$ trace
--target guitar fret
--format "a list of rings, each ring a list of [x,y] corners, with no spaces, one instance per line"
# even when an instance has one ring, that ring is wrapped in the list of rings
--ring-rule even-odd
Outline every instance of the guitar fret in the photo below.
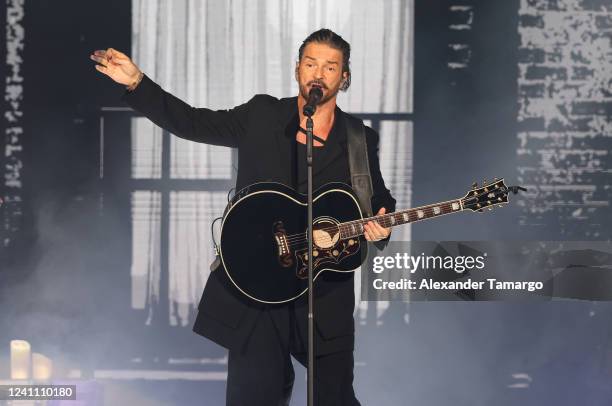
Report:
[[[441,215],[446,214],[452,212],[454,207],[457,206],[457,202],[453,202],[455,206],[451,206],[451,204],[447,203],[440,204],[435,206],[427,206],[419,208],[409,210],[406,212],[402,213],[403,217],[406,222],[411,221],[416,221]]]
[[[370,221],[376,221],[383,227],[388,228],[402,224],[426,219],[462,210],[461,202],[458,200],[456,201],[446,202],[435,205],[426,206],[383,215],[361,220],[357,220],[345,223],[340,227],[342,238],[349,238],[358,236],[364,234],[364,224]]]

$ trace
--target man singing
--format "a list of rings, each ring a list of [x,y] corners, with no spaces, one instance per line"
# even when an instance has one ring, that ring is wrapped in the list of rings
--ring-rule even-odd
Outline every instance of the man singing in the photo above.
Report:
[[[335,104],[339,90],[346,91],[350,84],[350,45],[337,34],[327,29],[322,29],[309,35],[300,46],[295,71],[299,92],[297,97],[278,99],[268,95],[256,95],[246,103],[228,110],[213,111],[205,108],[194,108],[168,93],[141,72],[129,57],[114,49],[95,51],[91,57],[97,63],[96,69],[127,88],[123,98],[126,103],[161,127],[178,136],[192,141],[237,148],[239,157],[236,191],[256,182],[280,182],[305,194],[307,186],[305,118],[303,108],[313,87],[318,87],[324,92],[314,115],[313,190],[330,182],[340,182],[351,185],[352,174],[349,159],[348,115]],[[303,365],[307,365],[307,295],[287,304],[273,305],[259,303],[245,296],[233,285],[221,265],[208,277],[193,330],[228,349],[227,405],[269,406],[289,404],[294,378],[290,354]],[[352,273],[322,272],[315,284],[315,404],[321,406],[360,405],[353,391],[354,347],[354,282]],[[380,172],[378,156],[378,133],[365,126],[365,152],[372,185],[368,203],[377,214],[395,210],[395,201],[385,186]],[[365,237],[369,242],[387,239],[391,230],[370,221],[365,228]]]

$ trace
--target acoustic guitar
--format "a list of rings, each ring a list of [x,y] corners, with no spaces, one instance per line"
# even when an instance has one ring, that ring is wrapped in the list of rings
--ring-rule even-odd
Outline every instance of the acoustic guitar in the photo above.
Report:
[[[307,211],[306,196],[284,185],[276,183],[258,183],[240,190],[229,203],[222,221],[220,243],[220,257],[225,271],[234,285],[244,294],[254,300],[270,304],[290,302],[306,292],[308,283]],[[509,191],[517,192],[517,186],[508,188],[501,179],[487,183],[480,187],[473,185],[473,189],[461,198],[381,215],[364,218],[355,194],[348,185],[340,183],[330,183],[318,189],[313,195],[313,267],[315,280],[323,271],[352,272],[362,264],[367,255],[367,245],[364,235],[364,225],[370,221],[376,221],[385,228],[469,210],[478,212],[507,204]]]

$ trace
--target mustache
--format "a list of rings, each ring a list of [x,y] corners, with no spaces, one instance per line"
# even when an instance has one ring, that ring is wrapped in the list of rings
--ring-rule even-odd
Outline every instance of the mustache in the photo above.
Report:
[[[323,83],[315,80],[307,83],[307,86],[317,86],[323,88],[323,89],[327,89],[327,86]]]

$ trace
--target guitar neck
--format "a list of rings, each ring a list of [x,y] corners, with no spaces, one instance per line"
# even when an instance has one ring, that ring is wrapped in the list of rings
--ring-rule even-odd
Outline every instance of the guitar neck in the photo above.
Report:
[[[387,214],[379,215],[358,220],[346,222],[339,224],[340,234],[341,239],[353,238],[364,234],[364,225],[371,221],[375,221],[385,228],[393,227],[399,225],[441,216],[447,214],[458,212],[465,210],[460,199],[454,200],[408,209]]]

